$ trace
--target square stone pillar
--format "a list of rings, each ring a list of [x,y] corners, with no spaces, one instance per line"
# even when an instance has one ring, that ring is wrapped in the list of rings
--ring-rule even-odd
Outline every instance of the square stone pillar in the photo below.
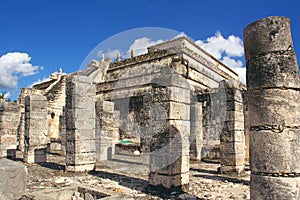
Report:
[[[18,125],[17,136],[17,142],[18,140],[17,146],[18,144],[17,149],[24,153],[24,146],[25,140],[24,142],[25,126],[25,112],[21,112],[20,115],[20,120]]]
[[[224,81],[220,84],[224,84],[224,90],[222,89],[225,93],[226,102],[224,102],[226,107],[226,115],[223,129],[221,133],[220,140],[220,155],[221,169],[221,173],[226,174],[233,174],[238,175],[244,173],[245,165],[245,148],[244,125],[244,116],[243,103],[242,92],[238,85],[233,82],[226,82]]]
[[[47,102],[45,97],[42,95],[35,94],[26,96],[25,101],[25,132],[24,139],[25,143],[24,150],[24,156],[23,161],[29,163],[41,163],[46,162],[46,155],[47,145],[50,141],[48,134],[47,106]]]
[[[89,171],[94,169],[96,160],[95,151],[95,96],[96,92],[95,90],[95,86],[92,82],[89,77],[77,75],[67,77],[66,94],[66,161],[66,170],[71,171]]]
[[[112,102],[102,100],[98,97],[96,104],[96,158],[97,162],[100,161],[104,161],[110,159],[113,153],[114,155],[115,151],[115,144],[119,142],[119,122],[117,117],[119,117],[118,112],[114,111],[114,103]]]
[[[190,89],[188,84],[184,78],[176,74],[170,72],[153,81],[156,85],[153,89],[150,100],[150,104],[143,105],[149,109],[153,130],[150,146],[150,165],[149,184],[155,187],[164,188],[168,190],[180,190],[184,187],[189,184],[189,170],[190,128]]]
[[[191,134],[190,139],[191,143],[190,150],[190,155],[191,159],[196,160],[201,160],[201,155],[203,143],[203,136],[202,119],[203,121],[202,114],[202,103],[200,102],[194,102],[191,106],[190,120],[191,126]]]

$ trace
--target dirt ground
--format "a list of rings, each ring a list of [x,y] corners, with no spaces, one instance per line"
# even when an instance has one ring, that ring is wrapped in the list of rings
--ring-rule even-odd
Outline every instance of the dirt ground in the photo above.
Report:
[[[231,177],[222,175],[216,170],[220,165],[216,162],[191,162],[190,171],[190,184],[185,188],[183,193],[153,190],[148,187],[147,176],[147,166],[134,162],[134,159],[141,159],[137,157],[131,160],[126,156],[119,155],[111,160],[104,163],[97,167],[97,171],[78,173],[64,171],[64,158],[58,155],[49,154],[47,158],[48,162],[44,164],[26,164],[28,168],[27,195],[33,194],[38,191],[57,190],[71,186],[75,184],[95,188],[101,191],[109,191],[118,195],[118,197],[108,199],[196,199],[207,200],[250,199],[249,188],[249,172],[247,171],[245,177]]]

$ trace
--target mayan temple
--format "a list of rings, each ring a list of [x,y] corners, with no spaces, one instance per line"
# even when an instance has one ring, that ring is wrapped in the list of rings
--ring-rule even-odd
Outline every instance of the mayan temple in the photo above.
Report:
[[[47,167],[53,170],[60,170],[60,174],[80,174],[86,176],[113,180],[124,186],[126,178],[140,186],[146,184],[147,190],[139,190],[150,195],[158,193],[173,194],[179,199],[200,199],[190,193],[195,184],[196,172],[205,173],[198,177],[216,177],[211,179],[225,182],[240,183],[243,190],[250,190],[252,200],[275,199],[300,199],[300,162],[299,131],[300,117],[299,72],[290,34],[289,19],[281,17],[272,17],[263,19],[247,26],[244,32],[247,73],[247,86],[240,82],[238,74],[215,58],[186,37],[181,37],[149,47],[147,53],[140,55],[131,52],[131,57],[123,59],[118,55],[117,59],[103,57],[99,60],[92,60],[86,68],[70,74],[63,73],[63,68],[56,73],[50,75],[50,80],[35,85],[31,88],[22,88],[17,102],[0,102],[0,173],[4,181],[0,182],[1,197],[8,199],[20,198],[25,199],[97,199],[120,199],[125,198],[123,189],[115,189],[110,193],[103,189],[97,189],[95,183],[93,189],[78,185],[62,190],[35,191],[29,195],[25,196],[27,170],[26,166]],[[58,188],[69,179],[67,175],[61,182],[56,179],[50,183]],[[215,169],[198,169],[201,164]],[[9,190],[7,186],[13,178],[15,183]],[[5,158],[15,159],[20,162],[14,164]],[[51,160],[53,156],[60,159],[58,164]],[[19,174],[15,176],[11,175],[12,171]],[[128,178],[138,173],[142,175]],[[115,170],[124,170],[119,174]]]

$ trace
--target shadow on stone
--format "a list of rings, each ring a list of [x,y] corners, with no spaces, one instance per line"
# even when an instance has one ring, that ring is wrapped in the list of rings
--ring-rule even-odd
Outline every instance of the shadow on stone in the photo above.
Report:
[[[57,163],[51,162],[46,162],[42,163],[36,163],[39,165],[43,167],[44,167],[55,170],[65,170],[65,166]]]
[[[215,175],[219,174],[220,175],[221,174],[220,171],[211,170],[203,169],[190,168],[191,171],[195,171],[203,173],[211,174],[215,174]]]
[[[135,162],[123,160],[112,158],[108,160],[121,163],[131,164],[142,165],[144,164],[136,162]]]
[[[148,182],[148,181],[141,179],[127,176],[120,174],[101,171],[93,171],[88,174],[95,176],[106,179],[111,179],[109,180],[115,181],[119,183],[119,185],[133,189],[138,190],[141,192],[152,195],[155,195],[161,198],[166,199],[170,198],[179,199],[178,197],[183,194],[185,194],[185,192],[181,190],[181,188],[180,187],[176,188],[172,188],[172,190],[165,188],[161,186],[150,186]],[[193,199],[200,199],[198,198],[193,196],[192,200]]]

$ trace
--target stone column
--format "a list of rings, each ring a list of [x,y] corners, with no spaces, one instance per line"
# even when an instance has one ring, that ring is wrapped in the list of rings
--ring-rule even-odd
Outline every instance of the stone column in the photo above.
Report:
[[[18,144],[18,150],[20,150],[23,154],[24,152],[24,142],[25,126],[25,112],[21,112],[20,115],[20,119],[17,132]]]
[[[65,107],[63,107],[63,110],[62,115],[59,116],[59,136],[61,143],[61,150],[60,154],[64,156],[66,155],[66,120],[65,111]]]
[[[201,155],[203,143],[203,138],[202,119],[202,103],[200,102],[194,102],[191,106],[190,120],[191,126],[191,137],[190,135],[191,140],[190,153],[190,158],[196,160],[200,161],[201,159]]]
[[[150,165],[149,184],[154,187],[165,188],[169,190],[179,190],[183,187],[189,184],[189,171],[190,123],[190,89],[185,79],[178,75],[169,72],[153,82],[159,85],[153,88],[152,99],[152,103],[150,106],[150,112],[153,129],[153,135],[150,144]]]
[[[118,113],[114,111],[114,102],[107,101],[101,100],[103,99],[98,98],[96,102],[96,153],[96,157],[97,163],[101,161],[104,161],[110,159],[113,153],[114,154],[115,152],[115,144],[120,141],[119,140],[119,121],[114,116],[119,114]]]
[[[96,95],[95,86],[91,81],[90,78],[85,76],[75,75],[67,78],[66,93],[66,161],[66,170],[71,171],[89,171],[94,169],[96,160],[95,153],[95,93]]]
[[[3,102],[4,103],[0,103],[0,158],[5,157],[15,157],[15,155],[17,147],[17,132],[19,120],[19,107],[17,103]]]
[[[257,21],[247,26],[244,31],[244,41],[247,66],[247,85],[249,94],[248,98],[250,126],[250,151],[251,181],[250,185],[251,199],[270,199],[274,200],[279,199],[300,199],[300,92],[299,94],[300,87],[298,67],[294,52],[290,30],[290,20],[284,17],[269,17]]]
[[[226,110],[225,115],[226,115],[223,129],[221,133],[220,140],[220,155],[221,169],[221,173],[226,174],[230,174],[239,175],[244,173],[245,165],[245,148],[244,125],[244,116],[243,103],[242,92],[237,82],[232,82],[224,81],[220,84],[224,84],[224,90],[221,92],[225,92],[224,96],[226,100],[225,102]]]
[[[48,134],[47,106],[46,98],[42,95],[33,94],[33,95],[26,96],[25,101],[25,132],[24,139],[25,143],[24,150],[24,156],[23,161],[29,163],[39,163],[46,162],[46,155],[47,145],[50,141]]]

